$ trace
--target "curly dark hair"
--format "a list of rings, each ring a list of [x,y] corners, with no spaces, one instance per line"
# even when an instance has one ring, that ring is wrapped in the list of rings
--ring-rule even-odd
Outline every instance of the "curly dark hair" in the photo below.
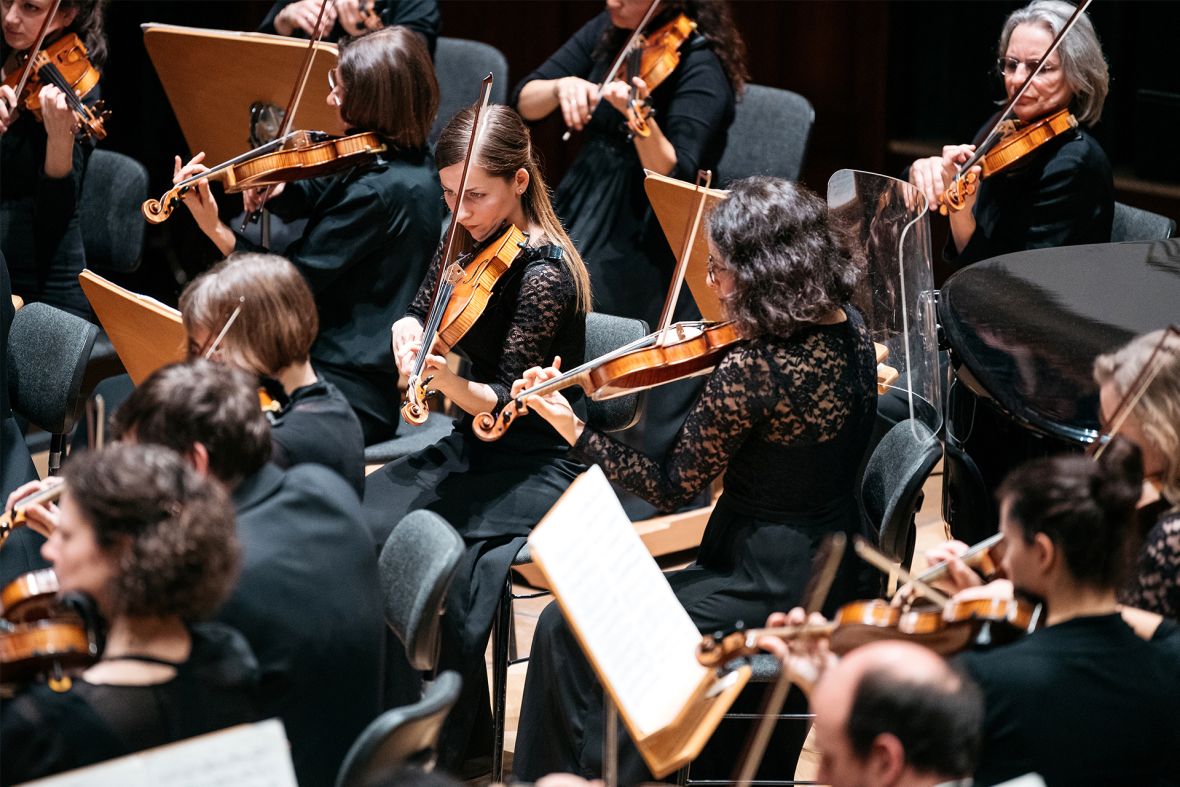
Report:
[[[748,338],[763,335],[787,337],[803,326],[814,324],[849,301],[862,272],[859,266],[841,252],[829,228],[826,202],[802,186],[783,179],[755,175],[729,184],[729,196],[715,207],[709,217],[709,236],[733,277],[733,294],[722,299],[726,315],[737,322],[740,332]]]
[[[662,4],[661,8],[646,28],[653,31],[682,13],[697,23],[697,31],[706,41],[711,49],[718,58],[735,94],[740,96],[749,77],[746,45],[732,18],[729,0],[671,0]],[[610,25],[604,32],[595,49],[593,56],[595,60],[611,59],[616,56],[627,41],[633,31],[620,29]]]
[[[129,435],[135,442],[164,445],[185,455],[198,443],[206,447],[210,472],[230,488],[263,466],[270,457],[272,449],[270,426],[259,406],[257,379],[237,368],[200,359],[163,367],[138,386],[115,413],[112,422],[112,434],[117,440]]]
[[[1033,461],[1012,472],[997,490],[997,499],[1008,504],[1008,515],[1021,532],[1026,543],[1032,544],[1037,533],[1045,533],[1062,553],[1069,573],[1080,583],[1102,589],[1117,589],[1121,586],[1138,546],[1136,507],[1141,493],[1143,466],[1140,450],[1127,439],[1115,437],[1097,461],[1081,455],[1057,456]]]
[[[89,60],[94,64],[100,66],[107,61],[107,41],[104,28],[103,12],[109,0],[62,0],[60,7],[62,11],[76,9],[77,14],[67,29],[78,34],[86,46]]]
[[[68,494],[94,530],[96,542],[118,565],[110,589],[111,615],[177,617],[189,622],[211,616],[227,597],[236,578],[239,562],[233,507],[221,485],[200,475],[176,452],[160,446],[115,443],[99,452],[86,452],[69,463],[64,473]]]

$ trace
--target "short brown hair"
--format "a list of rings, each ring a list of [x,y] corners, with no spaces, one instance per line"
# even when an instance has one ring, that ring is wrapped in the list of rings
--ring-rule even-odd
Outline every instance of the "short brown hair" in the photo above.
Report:
[[[114,414],[112,432],[116,438],[128,437],[138,443],[164,445],[186,456],[198,442],[207,448],[210,473],[231,487],[263,466],[270,457],[272,448],[270,426],[260,407],[257,381],[241,369],[198,359],[163,367],[136,388]]]
[[[219,334],[238,305],[243,309],[218,346],[232,364],[261,375],[271,375],[295,363],[306,362],[319,329],[316,307],[312,293],[302,275],[289,261],[277,255],[247,253],[233,255],[193,280],[181,294],[179,304],[185,328],[191,337],[197,328],[209,335],[210,341]]]
[[[100,451],[84,453],[70,461],[64,472],[68,494],[94,530],[98,547],[119,564],[109,590],[114,614],[163,617],[175,615],[188,622],[213,615],[230,592],[237,575],[239,556],[233,508],[220,484],[201,477],[178,453],[164,447],[115,443]]]
[[[405,27],[392,26],[346,41],[340,45],[338,72],[344,87],[341,115],[351,127],[378,133],[394,146],[403,149],[424,149],[439,106],[439,92],[432,61],[421,36]]]

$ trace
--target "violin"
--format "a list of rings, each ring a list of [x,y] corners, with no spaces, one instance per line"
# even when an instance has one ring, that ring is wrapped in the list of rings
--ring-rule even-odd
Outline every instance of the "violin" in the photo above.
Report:
[[[27,525],[26,509],[39,504],[43,505],[57,501],[64,491],[65,483],[55,483],[25,497],[15,503],[11,511],[4,512],[0,517],[0,548],[2,548],[13,529]]]
[[[330,175],[368,162],[387,149],[385,142],[375,132],[364,132],[336,138],[322,131],[299,130],[290,132],[275,140],[212,167],[208,171],[181,181],[158,199],[148,199],[141,206],[146,220],[154,224],[162,223],[169,217],[183,195],[197,182],[204,178],[223,181],[226,193],[231,193],[293,181]]]
[[[632,46],[627,56],[621,78],[630,86],[635,76],[641,77],[649,91],[656,89],[678,66],[680,59],[680,47],[696,29],[697,24],[682,13],[647,36],[640,35]],[[635,134],[641,137],[649,137],[651,132],[647,120],[652,112],[650,102],[647,98],[639,100],[632,85],[632,94],[629,104],[628,125]]]
[[[427,356],[435,349],[445,353],[459,341],[484,312],[496,284],[527,245],[528,235],[512,225],[490,241],[480,245],[466,264],[457,259],[459,222],[452,217],[440,261],[440,270],[430,311],[423,329],[423,341],[408,378],[406,399],[401,409],[403,420],[418,427],[426,422],[429,412],[427,403],[429,378],[422,378]],[[482,126],[481,119],[488,106],[494,76],[489,72],[482,82],[463,165],[458,195],[451,217],[458,216],[466,193],[470,167],[478,151],[478,143]]]
[[[23,67],[14,71],[3,82],[16,92],[18,102],[31,112],[38,121],[42,119],[39,93],[43,85],[54,85],[62,91],[79,122],[77,132],[79,136],[100,140],[106,137],[105,121],[111,116],[100,100],[92,108],[82,101],[98,84],[101,74],[88,58],[88,51],[79,36],[68,32],[31,56],[25,53]],[[51,11],[47,20],[56,12]]]
[[[44,678],[52,689],[59,692],[68,690],[72,682],[69,675],[93,663],[98,658],[100,647],[96,625],[87,625],[83,599],[68,598],[66,604],[58,599],[60,587],[54,570],[46,569],[24,574],[0,590],[3,617],[0,621],[0,683],[5,694],[10,694],[15,686]]]
[[[1047,117],[1018,129],[1013,125],[1007,126],[1010,130],[1000,138],[998,142],[980,158],[972,157],[964,166],[968,168],[977,164],[982,165],[982,178],[986,178],[1004,170],[1060,135],[1077,128],[1078,122],[1066,107]],[[939,211],[943,216],[950,212],[962,210],[966,205],[966,197],[976,192],[979,177],[973,172],[965,172],[962,178],[956,178],[948,189],[939,196]]]
[[[48,617],[56,606],[56,597],[61,588],[54,569],[43,569],[22,574],[0,590],[0,618],[13,623],[20,623]]]

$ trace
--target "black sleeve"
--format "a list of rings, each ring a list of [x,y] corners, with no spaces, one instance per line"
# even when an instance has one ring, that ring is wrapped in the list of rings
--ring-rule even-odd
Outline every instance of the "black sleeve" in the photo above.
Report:
[[[664,511],[673,511],[689,502],[710,482],[724,472],[734,451],[747,439],[757,420],[764,418],[777,403],[770,401],[774,388],[769,365],[764,356],[748,347],[739,346],[727,354],[709,378],[701,394],[690,410],[676,440],[664,459],[659,461],[590,428],[586,427],[572,451],[581,460],[601,465],[607,476]]]
[[[437,0],[387,0],[385,8],[381,15],[383,23],[387,26],[400,25],[408,28],[422,35],[426,42],[428,50],[432,58],[435,54],[436,44],[441,26],[441,15]]]
[[[681,70],[674,93],[663,116],[656,119],[661,129],[675,150],[676,164],[670,176],[685,181],[694,181],[703,155],[718,131],[724,128],[733,103],[733,92],[719,60],[711,50],[702,48],[688,53],[680,65]]]
[[[275,19],[284,8],[296,0],[277,0],[258,27],[257,32],[272,34],[278,34],[275,24]]]
[[[438,248],[428,268],[427,273],[407,310],[406,315],[416,318],[421,324],[425,325],[433,302],[436,286],[441,270],[441,263],[444,241]]]
[[[609,15],[605,12],[590,21],[575,33],[564,45],[539,67],[522,79],[513,92],[509,104],[516,108],[520,93],[526,84],[537,79],[547,80],[570,76],[589,78],[595,64],[593,54],[599,39],[609,23]]]
[[[1180,618],[1180,514],[1171,514],[1158,521],[1147,536],[1140,550],[1136,570],[1120,596],[1120,600],[1125,604],[1160,614],[1167,618]]]
[[[71,171],[63,178],[51,178],[44,173],[44,161],[37,175],[38,179],[35,197],[34,220],[33,230],[38,269],[44,270],[50,266],[71,219],[76,212],[84,173],[91,149],[88,145],[82,142],[76,142],[73,146]]]

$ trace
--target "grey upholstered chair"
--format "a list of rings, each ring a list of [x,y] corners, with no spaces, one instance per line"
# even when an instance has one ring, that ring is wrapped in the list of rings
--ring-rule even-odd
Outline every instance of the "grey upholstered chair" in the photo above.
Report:
[[[1116,202],[1114,206],[1114,211],[1111,242],[1164,240],[1172,237],[1176,228],[1176,221],[1165,216]]]
[[[143,201],[147,199],[148,173],[142,164],[127,156],[107,150],[95,150],[88,161],[79,202],[80,226],[88,268],[101,272],[130,272],[138,269],[141,259],[146,225],[140,211]]]
[[[445,37],[440,37],[437,41],[434,63],[439,87],[440,101],[437,116],[429,137],[430,145],[434,144],[446,123],[460,110],[474,103],[478,98],[481,81],[490,71],[494,78],[490,102],[500,104],[506,103],[509,84],[508,64],[504,55],[495,47],[476,41]]]
[[[384,712],[368,725],[351,747],[342,764],[336,780],[336,787],[379,787],[393,783],[389,777],[403,766],[411,766],[430,771],[435,765],[437,743],[442,724],[458,699],[462,680],[456,671],[447,671],[440,674],[427,688],[421,700],[414,704]]]
[[[432,511],[418,510],[407,514],[392,530],[379,556],[379,575],[383,590],[384,612],[387,623],[405,647],[408,661],[415,670],[429,671],[435,668],[440,632],[440,620],[447,592],[464,549],[462,538],[442,517]]]
[[[942,455],[941,443],[924,423],[915,419],[906,419],[894,425],[875,448],[866,466],[861,488],[861,504],[870,523],[877,529],[880,550],[908,569],[912,560],[916,537],[915,515],[923,500],[923,485]]]
[[[67,436],[76,420],[82,404],[82,381],[98,329],[83,319],[43,303],[35,302],[18,309],[10,326],[7,363],[9,393],[12,410],[50,435],[49,474],[56,474],[68,447]]]
[[[723,185],[731,181],[754,175],[769,175],[794,181],[799,179],[815,114],[812,104],[801,95],[782,89],[748,84],[742,97],[736,106],[735,119],[729,130],[726,148],[718,166]]]

